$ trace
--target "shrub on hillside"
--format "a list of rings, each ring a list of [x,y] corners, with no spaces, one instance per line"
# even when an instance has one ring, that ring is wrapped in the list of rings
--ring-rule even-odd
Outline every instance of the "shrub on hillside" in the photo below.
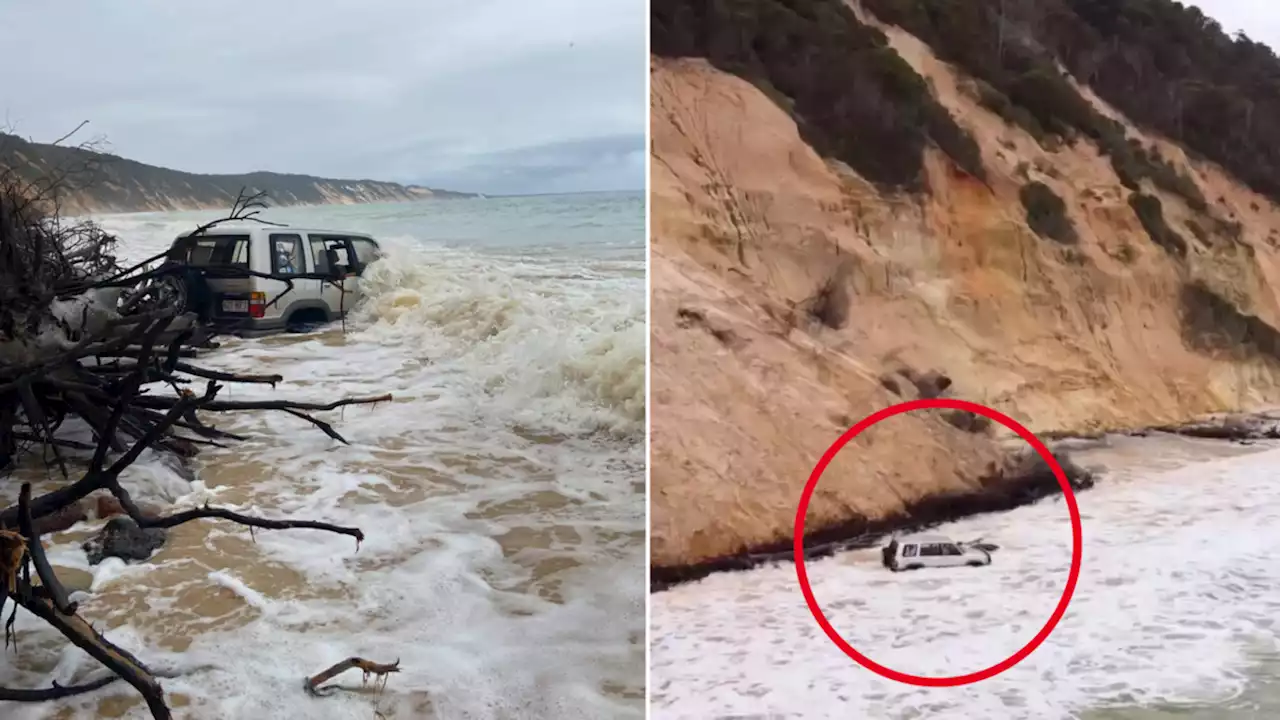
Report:
[[[979,104],[999,116],[1008,123],[1021,128],[1043,145],[1049,134],[1045,129],[1027,109],[1014,103],[1003,93],[986,82],[979,80],[977,84],[977,100]]]
[[[1200,190],[1187,174],[1139,145],[1131,145],[1122,126],[1098,112],[1058,68],[1060,62],[1081,81],[1104,90],[1103,97],[1131,117],[1174,138],[1192,132],[1191,146],[1239,173],[1246,180],[1262,176],[1280,199],[1280,171],[1267,173],[1271,157],[1280,157],[1280,132],[1272,131],[1267,123],[1248,121],[1262,115],[1243,103],[1224,77],[1212,88],[1178,83],[1176,76],[1198,74],[1194,68],[1164,59],[1179,56],[1178,42],[1191,37],[1205,44],[1194,51],[1215,57],[1218,66],[1231,55],[1223,49],[1221,33],[1168,0],[1115,0],[1103,4],[1093,0],[864,0],[865,6],[882,20],[900,26],[927,43],[941,58],[958,66],[978,81],[978,102],[1045,143],[1053,137],[1082,134],[1095,140],[1108,156],[1122,185],[1139,192],[1141,180],[1148,177],[1160,188],[1185,198],[1196,211],[1208,209]],[[1265,157],[1239,156],[1239,162],[1228,164],[1224,138],[1241,136],[1241,127],[1247,136],[1267,136],[1275,152]],[[1226,105],[1211,108],[1207,102],[1193,119],[1183,97],[1202,98],[1214,92]],[[1099,31],[1111,35],[1143,35],[1144,42],[1134,48],[1118,42],[1101,42]],[[1280,62],[1264,60],[1259,52],[1253,56],[1267,79],[1280,74]],[[1280,110],[1280,86],[1271,83],[1266,89]],[[1231,143],[1231,154],[1251,143]],[[1141,71],[1131,66],[1131,58],[1140,58]],[[1111,72],[1097,72],[1105,64]],[[1200,132],[1211,125],[1214,132]]]
[[[1178,257],[1185,257],[1187,250],[1187,242],[1174,230],[1168,225],[1163,215],[1163,208],[1159,198],[1139,192],[1130,195],[1129,204],[1138,217],[1144,228],[1153,241],[1167,252]]]
[[[923,190],[923,151],[932,142],[968,174],[986,180],[978,145],[935,98],[922,77],[890,47],[883,32],[861,23],[842,0],[654,0],[651,6],[651,44],[653,53],[662,57],[701,57],[723,70],[768,87],[791,101],[780,104],[793,115],[804,138],[821,154],[842,161],[869,180],[889,189]]]
[[[1067,244],[1075,243],[1078,238],[1076,231],[1067,213],[1064,201],[1045,184],[1037,181],[1025,184],[1020,191],[1020,199],[1025,210],[1028,224],[1037,235]]]

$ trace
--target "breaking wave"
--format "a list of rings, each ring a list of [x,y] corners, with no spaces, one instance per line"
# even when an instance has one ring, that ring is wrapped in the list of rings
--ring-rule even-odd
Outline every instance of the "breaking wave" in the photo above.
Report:
[[[521,423],[542,424],[557,422],[556,431],[575,432],[603,430],[629,435],[642,433],[645,410],[645,314],[642,279],[613,277],[593,271],[589,263],[563,259],[515,260],[441,248],[428,249],[403,240],[384,241],[388,256],[369,267],[361,280],[364,299],[352,315],[361,326],[361,339],[412,347],[433,363],[451,366],[474,381],[476,389]]]

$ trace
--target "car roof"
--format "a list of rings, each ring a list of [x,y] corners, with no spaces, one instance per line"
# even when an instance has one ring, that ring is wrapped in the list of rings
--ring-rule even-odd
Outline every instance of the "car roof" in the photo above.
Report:
[[[305,227],[282,226],[236,225],[228,224],[213,228],[200,236],[214,237],[224,235],[238,235],[267,232],[285,234],[301,234],[338,235],[368,239],[372,239],[371,234],[355,231]],[[188,237],[191,231],[179,234],[179,237]]]

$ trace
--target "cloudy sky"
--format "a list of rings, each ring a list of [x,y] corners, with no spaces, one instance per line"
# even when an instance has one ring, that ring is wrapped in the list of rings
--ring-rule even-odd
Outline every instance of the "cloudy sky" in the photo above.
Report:
[[[1199,7],[1205,14],[1217,20],[1225,32],[1231,35],[1243,30],[1248,37],[1255,41],[1265,43],[1280,55],[1280,7],[1275,0],[1200,0],[1195,2],[1183,3]]]
[[[75,139],[105,138],[110,152],[150,164],[201,173],[235,173],[259,170],[422,183],[435,187],[492,193],[526,193],[643,188],[647,105],[646,0],[220,0],[216,3],[133,0],[128,2],[0,0],[0,44],[8,58],[30,58],[19,71],[7,65],[0,83],[0,111],[15,133],[36,141],[53,141],[86,119],[91,122]]]

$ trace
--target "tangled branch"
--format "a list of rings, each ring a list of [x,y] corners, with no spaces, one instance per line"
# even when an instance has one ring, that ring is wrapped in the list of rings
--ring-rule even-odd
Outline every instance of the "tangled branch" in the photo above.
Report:
[[[217,399],[226,383],[279,384],[280,375],[239,374],[199,366],[201,344],[209,339],[197,315],[164,291],[165,278],[178,278],[184,267],[173,262],[151,267],[163,254],[124,268],[113,255],[116,239],[90,223],[64,227],[44,189],[0,169],[0,481],[25,457],[37,455],[64,482],[37,496],[30,483],[22,483],[16,504],[0,509],[0,615],[13,602],[5,630],[6,643],[14,641],[13,626],[17,606],[38,617],[104,666],[111,674],[92,681],[40,689],[0,689],[0,701],[33,702],[55,700],[97,690],[122,679],[142,695],[153,718],[171,717],[158,678],[144,662],[104,638],[79,614],[45,554],[41,535],[56,517],[75,516],[76,508],[96,492],[114,498],[125,515],[140,528],[171,528],[198,520],[227,521],[254,529],[311,529],[354,537],[358,546],[365,536],[360,529],[315,520],[261,518],[210,505],[167,513],[143,510],[119,478],[148,449],[191,458],[201,446],[245,439],[208,423],[208,413],[279,411],[301,418],[340,442],[347,442],[330,424],[312,414],[344,407],[389,401],[390,395],[310,404],[283,400],[236,402]],[[198,235],[229,221],[267,222],[257,216],[266,206],[262,194],[240,193],[229,216],[200,226],[191,235]],[[67,439],[60,431],[72,420],[87,426],[93,442]],[[288,282],[311,275],[269,276]],[[210,268],[212,274],[231,272],[225,268]],[[202,393],[189,388],[202,382]]]

